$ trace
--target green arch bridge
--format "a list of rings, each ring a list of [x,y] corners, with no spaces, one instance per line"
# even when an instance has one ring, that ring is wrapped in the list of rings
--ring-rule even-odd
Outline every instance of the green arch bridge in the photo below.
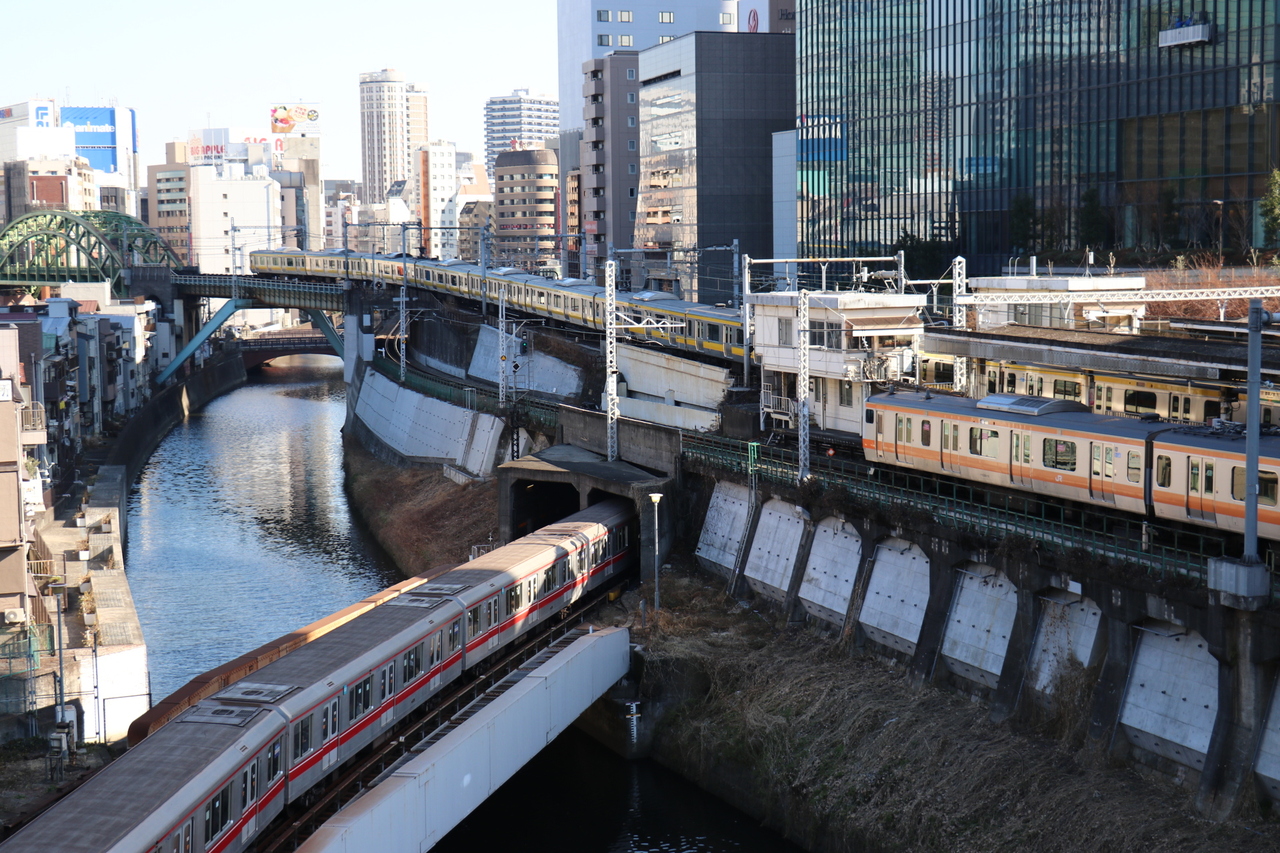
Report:
[[[113,211],[81,211],[47,210],[28,213],[10,222],[0,233],[0,287],[28,289],[71,282],[109,282],[114,296],[128,296],[127,269],[141,266],[179,268],[181,263],[164,238],[148,225],[129,215]]]

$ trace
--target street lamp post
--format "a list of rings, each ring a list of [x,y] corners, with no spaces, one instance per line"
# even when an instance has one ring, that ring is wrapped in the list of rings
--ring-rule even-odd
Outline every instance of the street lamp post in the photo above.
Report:
[[[649,493],[654,509],[654,580],[655,584],[654,603],[655,621],[660,607],[660,563],[659,504],[663,496],[661,493]]]

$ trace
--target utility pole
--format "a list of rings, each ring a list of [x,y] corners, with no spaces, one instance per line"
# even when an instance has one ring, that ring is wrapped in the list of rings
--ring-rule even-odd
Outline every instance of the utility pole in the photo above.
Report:
[[[608,462],[616,461],[618,454],[617,422],[619,415],[617,392],[617,333],[618,329],[616,309],[616,262],[610,259],[605,266],[606,357],[606,401]]]
[[[498,326],[499,338],[499,398],[498,403],[499,411],[505,413],[508,401],[508,347],[506,309],[507,301],[507,290],[505,284],[499,290],[499,322]]]
[[[810,374],[809,351],[810,338],[809,325],[809,291],[801,289],[798,293],[797,315],[798,337],[798,373],[797,378],[798,416],[798,457],[797,484],[801,485],[809,478],[810,472],[809,462],[810,440],[809,408],[810,404],[809,390]]]

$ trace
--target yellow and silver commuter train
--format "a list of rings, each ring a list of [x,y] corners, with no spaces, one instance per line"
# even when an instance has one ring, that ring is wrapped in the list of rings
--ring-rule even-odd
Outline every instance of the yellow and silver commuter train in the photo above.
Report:
[[[505,287],[508,309],[551,320],[554,324],[603,331],[605,326],[605,287],[579,279],[550,279],[513,268],[492,268],[483,274],[479,265],[457,260],[436,261],[409,257],[346,253],[341,250],[308,253],[295,249],[275,249],[250,252],[250,269],[257,276],[335,283],[348,278],[388,286],[398,286],[407,279],[409,286],[451,295],[474,302],[495,305]],[[634,339],[645,340],[688,352],[740,363],[743,355],[742,323],[739,309],[685,301],[663,291],[618,292],[618,309],[642,325],[628,327],[624,332]]]

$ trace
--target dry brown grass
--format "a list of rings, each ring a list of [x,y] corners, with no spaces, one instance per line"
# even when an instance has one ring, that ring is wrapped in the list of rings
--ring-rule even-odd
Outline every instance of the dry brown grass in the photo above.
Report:
[[[769,822],[812,848],[874,850],[1206,851],[1280,849],[1280,828],[1256,818],[1217,824],[1196,818],[1187,792],[1141,778],[1134,770],[1108,762],[1096,744],[1079,745],[1078,714],[1056,719],[1066,740],[1047,738],[1055,726],[1042,724],[1029,731],[990,722],[986,706],[940,688],[910,686],[901,667],[842,648],[837,641],[809,630],[788,628],[765,609],[744,607],[722,595],[723,582],[687,571],[663,576],[663,614],[658,628],[634,631],[648,651],[650,676],[659,679],[678,671],[685,685],[698,684],[701,694],[683,703],[663,724],[655,754],[681,772],[715,789],[710,767],[764,785],[756,791],[742,791],[744,800],[762,803]]]
[[[406,576],[416,575],[441,565],[462,562],[468,559],[471,546],[488,542],[497,535],[497,492],[495,482],[463,486],[449,481],[438,468],[404,468],[382,462],[353,441],[346,441],[346,478],[352,506],[362,517],[375,538]]]

